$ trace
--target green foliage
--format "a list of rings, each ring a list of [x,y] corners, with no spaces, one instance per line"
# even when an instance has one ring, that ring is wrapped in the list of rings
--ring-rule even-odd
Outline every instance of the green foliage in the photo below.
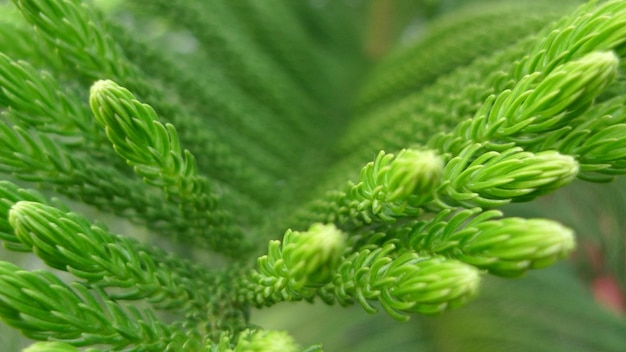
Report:
[[[335,274],[342,254],[345,250],[346,235],[340,231],[333,225],[325,225],[317,223],[312,225],[308,232],[298,232],[289,230],[285,233],[282,243],[278,241],[270,241],[268,248],[268,255],[261,256],[258,260],[259,273],[253,273],[253,278],[246,288],[247,292],[243,293],[250,302],[255,302],[259,306],[264,304],[268,305],[282,300],[292,300],[313,299],[315,295],[315,288],[319,287],[330,282]]]
[[[572,231],[553,221],[542,219],[527,219],[515,218],[493,219],[502,216],[501,212],[495,210],[482,212],[480,208],[462,210],[453,214],[447,209],[438,214],[434,221],[419,221],[408,226],[401,240],[408,242],[410,247],[427,254],[436,254],[456,258],[500,276],[519,276],[525,273],[527,269],[547,266],[564,257],[574,249],[575,243]]]
[[[15,328],[21,330],[25,336],[37,340],[62,340],[78,347],[103,344],[110,345],[112,349],[119,349],[126,346],[134,346],[134,350],[162,350],[177,340],[181,347],[186,339],[176,327],[170,327],[159,321],[149,310],[144,314],[132,306],[122,307],[119,303],[107,299],[107,294],[100,290],[88,291],[86,287],[79,284],[68,286],[50,272],[40,271],[25,271],[9,263],[1,262],[0,269],[3,285],[0,295],[2,299],[1,309],[4,321]]]
[[[607,224],[607,220],[575,215],[565,224],[544,218],[559,215],[553,208],[514,216],[508,211],[514,203],[542,204],[554,193],[588,189],[577,180],[608,182],[626,172],[626,65],[626,2],[596,0],[573,9],[574,1],[464,2],[383,0],[318,2],[281,0],[107,2],[104,6],[81,0],[16,0],[0,4],[0,240],[5,251],[0,262],[0,320],[34,342],[23,351],[322,351],[318,338],[303,350],[289,332],[253,324],[258,309],[276,310],[284,302],[305,301],[318,304],[356,306],[370,314],[382,309],[393,319],[406,321],[413,316],[422,329],[411,343],[445,351],[457,350],[467,341],[481,341],[491,349],[499,326],[471,308],[473,304],[509,306],[532,300],[512,293],[505,301],[494,291],[507,289],[500,282],[548,267],[576,252],[578,231],[588,223]],[[577,321],[589,316],[610,330],[600,339],[569,336],[592,349],[609,349],[626,343],[616,327],[624,324],[601,313],[580,290],[574,274],[565,270],[548,275],[577,293],[571,315]],[[550,301],[546,315],[570,319],[567,304],[535,292],[533,297]],[[522,336],[513,340],[533,350],[535,338],[549,340],[545,333],[521,328]],[[462,327],[461,319],[475,320],[484,331]],[[107,213],[117,217],[108,227],[102,220]],[[612,264],[624,259],[609,249]],[[582,234],[584,248],[589,245],[592,235]],[[601,241],[624,244],[607,234]],[[530,278],[528,288],[541,286]],[[441,334],[454,336],[442,343]]]
[[[90,104],[96,120],[102,125],[117,154],[124,159],[147,184],[163,189],[168,200],[182,209],[184,215],[189,218],[189,222],[209,226],[215,226],[213,238],[206,238],[210,247],[227,252],[227,248],[243,236],[236,228],[229,226],[231,215],[215,209],[216,197],[210,194],[209,183],[207,179],[199,175],[195,158],[188,150],[182,150],[176,130],[173,125],[160,123],[154,111],[150,106],[140,103],[130,92],[111,81],[98,81],[91,87]],[[227,240],[223,242],[216,236],[218,232],[220,237],[227,236]],[[234,250],[246,251],[242,247]]]
[[[429,150],[402,149],[397,156],[380,151],[377,156],[375,161],[367,164],[362,170],[357,183],[348,182],[344,190],[330,193],[326,198],[318,200],[312,209],[300,215],[300,222],[305,223],[313,221],[347,223],[351,223],[355,226],[359,226],[377,221],[394,222],[396,217],[411,216],[417,216],[422,212],[420,207],[432,200],[438,187],[442,182],[443,162],[437,154]]]
[[[471,207],[475,206],[488,207],[500,206],[512,201],[525,201],[550,192],[571,182],[577,175],[579,168],[574,158],[551,151],[543,151],[535,154],[527,152],[518,147],[512,147],[500,153],[495,151],[479,152],[484,148],[484,144],[472,144],[462,150],[457,157],[450,160],[446,166],[445,173],[445,178],[449,182],[444,192],[452,201]]]
[[[558,67],[546,75],[546,72],[537,72],[525,76],[510,90],[505,90],[498,95],[488,98],[485,103],[476,113],[475,117],[462,123],[448,136],[437,136],[432,143],[448,153],[456,154],[471,141],[477,142],[492,141],[497,145],[486,147],[497,149],[506,147],[508,141],[522,145],[536,143],[537,135],[544,135],[538,138],[546,138],[545,133],[568,124],[568,120],[576,116],[578,110],[585,110],[590,102],[612,83],[617,72],[619,60],[613,53],[596,52],[587,55],[580,59],[568,62]]]
[[[321,294],[325,302],[331,302],[335,297],[343,306],[357,300],[367,312],[373,313],[377,310],[367,301],[377,300],[390,315],[400,320],[408,319],[407,313],[437,314],[447,309],[460,306],[476,293],[480,280],[479,272],[473,267],[454,260],[435,258],[421,257],[411,252],[393,256],[394,245],[390,243],[373,250],[365,249],[346,258],[338,269],[335,279]]]

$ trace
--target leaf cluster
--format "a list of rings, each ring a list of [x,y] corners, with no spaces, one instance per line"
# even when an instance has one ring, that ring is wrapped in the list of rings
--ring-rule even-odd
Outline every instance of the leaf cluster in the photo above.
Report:
[[[24,351],[298,351],[302,349],[288,333],[252,325],[250,309],[274,306],[285,301],[317,301],[344,306],[357,304],[370,314],[381,308],[398,321],[417,315],[439,315],[481,296],[481,285],[493,276],[512,278],[553,265],[575,251],[577,241],[571,226],[541,217],[506,216],[498,207],[540,199],[579,180],[606,182],[626,173],[626,86],[623,74],[626,51],[626,3],[618,0],[588,3],[573,9],[570,1],[476,4],[451,13],[428,4],[430,16],[417,18],[426,31],[373,64],[371,55],[398,39],[377,24],[405,20],[408,15],[377,11],[385,1],[311,3],[303,1],[127,1],[104,10],[79,0],[12,0],[12,11],[0,12],[0,235],[3,247],[46,266],[46,270],[26,270],[27,265],[0,261],[0,320],[36,342]],[[119,217],[174,243],[182,250],[169,249],[113,231],[96,218],[83,215],[88,206]],[[319,344],[304,351],[322,351]]]

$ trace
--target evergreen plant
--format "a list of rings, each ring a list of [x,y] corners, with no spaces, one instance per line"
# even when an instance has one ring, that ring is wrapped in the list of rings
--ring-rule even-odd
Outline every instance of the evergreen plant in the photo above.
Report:
[[[497,292],[507,295],[509,307],[527,301],[497,284],[555,264],[576,251],[576,232],[589,217],[559,222],[557,211],[537,211],[531,216],[508,215],[512,203],[540,202],[547,194],[591,189],[583,182],[604,183],[600,192],[623,194],[607,183],[626,173],[626,1],[443,1],[165,0],[143,1],[17,0],[0,3],[0,239],[4,248],[0,265],[0,320],[33,342],[25,352],[116,351],[322,351],[322,339],[305,348],[290,333],[255,324],[254,314],[296,301],[359,307],[369,313],[386,314],[403,322],[414,316],[424,328],[413,341],[425,350],[494,350],[515,344],[529,351],[541,346],[541,332],[520,330],[519,341],[503,335],[478,307],[501,302]],[[597,309],[568,268],[548,272],[548,281],[576,297],[564,303],[536,292],[527,297],[546,300],[547,311],[581,320],[575,327],[588,335],[567,336],[547,350],[618,350],[626,344],[623,321]],[[456,316],[450,310],[463,306],[456,317],[471,316],[483,335],[471,334],[450,319],[443,329],[419,315]],[[623,236],[610,263],[623,263],[613,274],[625,288]],[[596,335],[584,330],[583,318],[606,329]],[[520,287],[537,288],[535,276],[519,280]]]

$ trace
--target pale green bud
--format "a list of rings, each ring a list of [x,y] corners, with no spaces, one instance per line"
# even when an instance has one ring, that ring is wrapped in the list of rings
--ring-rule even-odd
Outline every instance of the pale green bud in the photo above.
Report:
[[[260,330],[252,332],[248,330],[242,332],[235,348],[233,352],[296,352],[301,350],[300,348],[293,338],[286,331]]]
[[[501,153],[495,151],[484,153],[467,165],[462,164],[472,157],[471,149],[481,145],[475,145],[467,148],[461,156],[454,159],[446,166],[446,173],[445,178],[451,182],[446,189],[446,193],[458,202],[472,206],[490,207],[502,205],[512,201],[526,201],[545,194],[568,184],[575,179],[579,171],[579,166],[575,158],[552,151],[547,151],[536,153],[525,152],[520,148],[512,148]]]
[[[396,250],[392,242],[376,249],[365,249],[346,258],[339,268],[331,286],[326,290],[320,290],[319,295],[328,302],[336,298],[342,306],[357,300],[367,312],[373,313],[377,310],[369,301],[379,301],[381,305],[393,318],[404,321],[408,319],[407,313],[436,314],[463,304],[476,295],[480,282],[480,271],[475,267],[454,259],[442,257],[423,257],[414,252],[406,252],[398,256],[389,255]]]
[[[395,218],[410,215],[415,215],[419,210],[421,206],[432,200],[433,195],[442,182],[443,169],[444,165],[443,160],[432,150],[404,149],[397,154],[387,154],[383,151],[379,152],[374,162],[368,163],[361,171],[359,183],[350,191],[350,195],[356,202],[360,202],[359,210],[369,209],[373,214],[385,221],[392,222]]]
[[[158,117],[155,111],[148,105],[140,103],[131,92],[125,88],[110,80],[101,80],[94,83],[91,88],[89,102],[96,120],[105,127],[107,136],[118,154],[127,160],[129,164],[136,167],[138,172],[145,176],[161,172],[171,166],[165,163],[170,157],[170,148],[175,150],[174,156],[180,153],[177,135],[169,136],[166,128],[158,122]]]
[[[173,202],[180,203],[186,212],[203,211],[208,208],[213,208],[215,199],[208,193],[209,183],[207,179],[199,175],[196,159],[188,150],[183,150],[176,130],[173,125],[159,123],[157,114],[152,107],[137,100],[130,91],[109,80],[101,80],[94,83],[90,90],[90,106],[98,122],[105,127],[106,134],[118,155],[125,159],[144,180],[148,184],[162,188]]]
[[[316,289],[330,282],[335,274],[342,256],[346,248],[347,235],[340,231],[333,224],[325,225],[317,223],[312,225],[308,231],[302,232],[288,230],[283,239],[281,247],[281,241],[270,241],[268,247],[268,254],[258,258],[258,272],[252,272],[252,280],[260,286],[261,290],[253,289],[251,293],[251,300],[260,304],[271,301],[310,299],[314,297]]]
[[[548,132],[566,125],[571,119],[577,115],[577,110],[588,107],[591,102],[615,80],[619,65],[619,59],[613,52],[595,52],[586,55],[579,59],[567,62],[555,68],[544,77],[543,72],[534,72],[523,77],[512,90],[505,90],[497,96],[487,100],[483,113],[487,118],[476,120],[481,126],[462,125],[462,129],[472,128],[472,140],[478,141],[519,136],[521,134]],[[458,136],[470,131],[457,131]],[[518,141],[525,143],[523,138]]]
[[[331,224],[327,225],[317,223],[312,225],[307,232],[300,232],[288,230],[283,238],[282,249],[283,260],[288,272],[289,278],[292,286],[299,287],[315,287],[320,286],[329,282],[333,276],[346,247],[347,235]]]
[[[570,254],[575,247],[575,238],[572,230],[556,222],[543,219],[504,218],[505,219],[481,223],[475,226],[477,233],[465,239],[460,239],[460,248],[464,254],[457,258],[498,275],[507,276],[520,276],[529,269],[536,269],[548,266]],[[450,240],[455,240],[453,236]]]
[[[100,80],[93,84],[90,90],[90,105],[96,120],[105,127],[107,136],[113,145],[116,152],[134,167],[135,171],[144,177],[145,181],[154,185],[186,192],[202,191],[202,185],[198,184],[196,160],[190,152],[182,149],[177,132],[173,125],[159,123],[157,114],[152,107],[137,100],[130,91],[109,80]]]
[[[395,302],[409,303],[410,307],[406,311],[424,314],[437,314],[449,309],[455,308],[462,305],[477,294],[480,282],[480,273],[475,268],[460,261],[437,257],[418,261],[410,265],[402,265],[401,257],[397,259],[399,265],[393,264],[385,276],[398,278],[394,284],[387,287],[381,288],[381,302],[384,307],[394,308]],[[384,297],[394,298],[388,300]]]
[[[98,80],[90,87],[90,105],[97,121],[103,125],[109,125],[117,122],[115,116],[117,114],[123,113],[125,108],[124,106],[119,105],[119,102],[124,101],[131,101],[136,100],[135,96],[127,89],[110,80]],[[122,117],[129,119],[132,117],[125,113]]]
[[[510,125],[532,118],[532,123],[524,128],[524,132],[543,132],[560,122],[565,122],[568,118],[554,117],[565,111],[572,111],[584,106],[590,102],[608,86],[616,77],[619,65],[619,59],[614,52],[593,52],[573,61],[568,62],[558,67],[544,78],[526,99],[522,105],[520,113],[516,117],[516,121],[512,121]]]
[[[508,163],[503,162],[501,166],[497,164],[493,165],[490,171],[493,171],[493,179],[504,180],[508,180],[508,182],[503,182],[499,186],[484,190],[485,193],[496,197],[510,193],[510,197],[515,201],[526,201],[551,192],[568,184],[575,179],[579,171],[579,166],[577,162],[573,157],[553,151],[545,151],[531,155],[523,156],[519,154],[518,165],[514,166]],[[486,172],[484,180],[489,183],[489,172]],[[501,168],[500,175],[496,176],[498,167]]]
[[[568,125],[572,119],[578,116],[615,80],[619,66],[619,58],[614,52],[593,52],[575,60],[564,63],[547,72],[536,71],[522,77],[512,89],[508,89],[487,98],[484,103],[477,111],[473,119],[458,124],[453,133],[435,137],[430,145],[438,145],[440,149],[455,155],[459,154],[461,150],[473,142],[481,143],[488,142],[499,145],[498,149],[507,145],[531,146],[536,140],[537,135],[553,131]]]
[[[440,156],[430,150],[403,149],[391,163],[387,183],[388,193],[386,197],[387,201],[403,200],[413,195],[420,196],[426,196],[432,194],[441,182],[443,171],[443,161]]]

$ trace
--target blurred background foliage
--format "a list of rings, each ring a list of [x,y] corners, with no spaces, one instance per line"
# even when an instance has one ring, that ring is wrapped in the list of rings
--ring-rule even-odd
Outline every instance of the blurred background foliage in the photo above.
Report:
[[[252,312],[252,323],[268,329],[286,329],[304,346],[324,341],[325,351],[626,351],[626,322],[624,318],[626,283],[626,180],[618,179],[611,184],[592,184],[578,181],[553,194],[530,203],[512,205],[504,208],[506,216],[543,217],[554,219],[576,230],[579,248],[571,259],[552,268],[530,273],[522,278],[514,280],[487,277],[478,298],[466,306],[438,317],[414,317],[407,323],[399,323],[385,314],[367,315],[358,305],[345,309],[317,303],[282,304],[272,308]],[[325,50],[334,50],[334,55],[343,57],[344,69],[338,71],[342,76],[333,81],[342,85],[331,90],[335,93],[333,110],[339,116],[352,114],[349,102],[354,99],[356,85],[367,79],[367,72],[375,72],[376,66],[402,56],[412,44],[424,37],[438,23],[474,7],[478,13],[500,5],[504,1],[460,0],[291,0],[308,2],[309,11],[318,11],[337,15],[324,17],[329,23],[306,23],[325,45]],[[147,15],[142,17],[141,1],[97,0],[97,4],[122,26],[134,29],[145,42],[157,43],[172,58],[194,60],[198,44],[193,36],[162,19]],[[10,352],[26,346],[16,332],[0,324],[0,350]],[[490,50],[488,42],[478,42],[455,48],[449,48],[441,55],[456,55],[456,51],[475,50],[470,59]],[[115,218],[93,213],[92,217],[108,223],[111,228],[123,233],[142,233]],[[0,20],[5,23],[19,20],[9,1],[0,1]],[[561,0],[549,8],[556,18],[572,9],[579,1]],[[17,263],[19,255],[1,251],[2,259]],[[315,167],[311,166],[310,183],[315,179]],[[537,13],[519,13],[519,16],[533,16]],[[24,267],[31,268],[36,264],[21,263]],[[318,160],[316,165],[323,165],[328,160]],[[469,63],[460,61],[453,64],[460,66]]]

